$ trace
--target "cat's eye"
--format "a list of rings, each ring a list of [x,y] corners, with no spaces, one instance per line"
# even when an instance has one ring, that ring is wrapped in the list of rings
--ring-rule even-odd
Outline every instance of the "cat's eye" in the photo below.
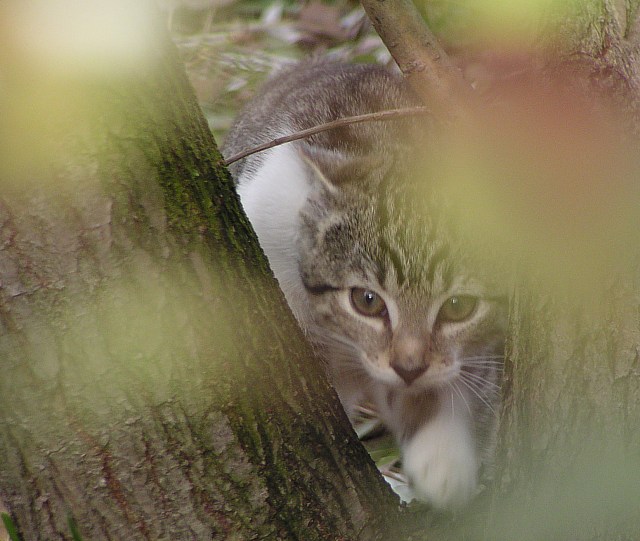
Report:
[[[437,322],[459,322],[468,319],[474,312],[478,303],[478,298],[470,295],[457,295],[449,298],[444,302],[439,311],[437,318]]]
[[[384,317],[387,313],[387,308],[385,303],[379,294],[371,290],[363,288],[353,288],[351,291],[351,302],[356,311],[363,315],[370,317]]]

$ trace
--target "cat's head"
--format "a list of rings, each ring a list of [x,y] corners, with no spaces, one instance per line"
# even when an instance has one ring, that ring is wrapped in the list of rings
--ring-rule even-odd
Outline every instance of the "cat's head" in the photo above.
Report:
[[[406,165],[406,157],[378,156],[345,157],[337,152],[307,151],[305,158],[309,166],[309,174],[316,187],[301,214],[302,223],[299,240],[299,270],[306,291],[309,321],[304,323],[316,343],[326,350],[326,357],[341,371],[366,371],[373,379],[398,388],[420,390],[448,385],[464,371],[477,374],[497,365],[502,351],[506,316],[502,291],[481,278],[456,238],[455,229],[437,201],[429,201],[430,195],[406,179],[414,174]]]

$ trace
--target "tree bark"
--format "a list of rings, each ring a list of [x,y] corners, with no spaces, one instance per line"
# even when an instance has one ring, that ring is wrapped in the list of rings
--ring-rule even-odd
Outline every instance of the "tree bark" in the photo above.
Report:
[[[640,267],[638,263],[638,192],[632,191],[636,218],[630,226],[634,231],[608,261],[600,281],[592,283],[589,293],[561,292],[533,278],[522,281],[511,305],[511,326],[502,419],[498,485],[504,494],[493,501],[491,539],[531,539],[632,540],[640,536],[640,516],[636,505],[640,498],[640,433],[637,429],[640,421]],[[637,23],[637,7],[627,1],[625,11],[616,10],[614,2],[604,0],[596,2],[577,2],[549,25],[546,37],[546,72],[567,74],[583,83],[592,94],[615,104],[627,119],[632,149],[637,149],[640,95],[637,49],[632,30]],[[572,268],[576,279],[583,269]],[[619,239],[609,238],[611,245]]]
[[[398,503],[353,434],[318,361],[309,350],[268,269],[172,46],[164,32],[154,32],[147,62],[130,69],[44,66],[17,37],[3,58],[3,94],[0,99],[1,160],[0,247],[0,496],[25,540],[71,539],[68,518],[75,520],[84,539],[380,539],[396,525]],[[108,33],[115,42],[128,14],[124,10]],[[71,36],[85,28],[68,27]]]
[[[25,539],[71,539],[69,517],[76,521],[84,539],[378,539],[400,529],[396,501],[355,439],[317,360],[312,356],[289,313],[238,204],[232,185],[166,36],[155,35],[149,61],[125,72],[67,65],[49,67],[19,40],[19,32],[1,38],[0,157],[0,367],[0,496]],[[482,514],[480,539],[638,539],[640,382],[640,288],[636,256],[619,274],[609,274],[584,302],[547,291],[539,284],[521,284],[513,298],[496,495],[488,519]],[[563,40],[549,42],[548,69],[580,72],[599,91],[610,91],[626,106],[631,124],[638,127],[638,3],[579,2],[548,27]],[[447,522],[448,535],[460,538]]]
[[[538,259],[527,257],[537,277],[525,272],[516,282],[512,299],[495,488],[490,502],[481,502],[461,522],[449,523],[438,533],[439,537],[495,540],[639,539],[640,519],[636,502],[640,501],[640,360],[640,268],[638,256],[638,192],[635,187],[628,192],[632,213],[621,207],[626,223],[611,227],[604,243],[594,237],[592,245],[602,248],[603,260],[592,263],[599,271],[589,268],[593,246],[564,245],[565,253],[578,253],[582,258],[565,266],[548,264],[562,232],[530,224],[549,236],[538,243]],[[528,54],[537,61],[526,63],[527,70],[542,68],[530,74],[534,85],[560,80],[575,92],[577,110],[584,95],[617,108],[632,154],[637,154],[637,137],[640,132],[640,86],[638,56],[638,1],[581,0],[574,2],[552,2],[535,48],[493,50],[498,59],[509,61]],[[411,24],[399,23],[381,37],[390,39],[389,48],[410,52],[411,58],[434,58],[431,37],[425,43],[402,37],[405,29],[420,24],[410,12],[389,15],[395,22],[410,18]],[[529,250],[527,239],[509,237],[506,246],[516,255]],[[526,203],[528,186],[516,185],[524,179],[505,185]],[[514,209],[495,202],[491,209],[501,219],[515,214]],[[426,96],[443,86],[424,77],[417,84],[434,86],[419,93]],[[374,18],[384,19],[377,10],[384,10],[392,4],[372,0]],[[503,219],[502,230],[513,231],[524,225]],[[620,172],[612,168],[610,192],[621,187],[615,176]],[[589,275],[587,288],[573,287],[583,273]],[[496,231],[478,227],[484,242]],[[477,191],[485,196],[496,186],[486,184]],[[446,61],[430,75],[435,77],[450,64]],[[607,220],[613,224],[621,217],[613,213]],[[637,168],[628,180],[637,185]],[[565,134],[557,133],[557,144],[562,145]],[[502,253],[497,259],[509,259],[509,253]],[[472,209],[477,201],[465,201]],[[527,87],[519,92],[536,92]]]

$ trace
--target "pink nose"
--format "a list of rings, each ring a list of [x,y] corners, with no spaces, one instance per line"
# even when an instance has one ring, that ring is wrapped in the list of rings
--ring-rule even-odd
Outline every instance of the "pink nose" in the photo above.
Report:
[[[392,365],[392,367],[397,374],[402,378],[407,385],[410,385],[425,372],[429,365],[424,365],[409,369],[403,367],[398,365]]]

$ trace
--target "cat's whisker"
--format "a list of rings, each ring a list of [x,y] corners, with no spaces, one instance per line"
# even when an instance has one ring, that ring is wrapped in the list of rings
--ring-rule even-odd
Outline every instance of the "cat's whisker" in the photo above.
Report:
[[[452,384],[454,388],[462,399],[468,411],[470,416],[472,415],[472,412],[469,404],[464,395],[459,388],[456,382],[453,382]]]
[[[503,361],[487,360],[469,360],[461,359],[460,362],[465,365],[474,366],[482,366],[503,367],[504,365]]]
[[[498,416],[496,412],[489,402],[477,390],[472,386],[470,382],[460,377],[459,381],[461,382],[482,401],[493,414],[494,416]]]
[[[476,365],[489,365],[502,366],[504,363],[501,361],[487,360],[468,360],[462,359],[459,361],[463,363],[463,364]]]
[[[334,372],[338,375],[342,377],[354,377],[359,378],[362,374],[362,369],[358,363],[350,363],[348,364],[345,362]]]
[[[484,397],[493,402],[495,398],[496,399],[500,397],[499,391],[492,389],[485,389],[476,382],[469,380],[464,380],[470,384]]]
[[[481,384],[490,386],[496,389],[500,389],[501,386],[477,374],[466,371],[462,371],[461,373],[464,374],[464,377],[469,377]]]
[[[484,397],[489,400],[491,400],[500,396],[500,390],[487,387],[486,388],[486,384],[482,383],[470,379],[460,378],[458,379],[470,385],[480,393]]]
[[[333,354],[343,354],[346,361],[351,361],[359,364],[364,354],[363,349],[357,344],[348,338],[329,330],[315,327],[309,330],[313,340],[319,347],[331,348]]]
[[[453,420],[455,417],[455,406],[453,392],[454,387],[453,386],[451,382],[447,382],[447,384],[451,389],[452,391],[450,395],[451,399],[451,419]]]
[[[500,372],[504,370],[503,364],[495,364],[483,363],[477,362],[479,363],[462,363],[462,368],[477,369],[475,370],[482,369],[489,370],[491,371]]]
[[[463,357],[461,360],[465,362],[468,361],[480,360],[491,359],[504,359],[505,355],[488,355],[484,356],[477,356]]]

